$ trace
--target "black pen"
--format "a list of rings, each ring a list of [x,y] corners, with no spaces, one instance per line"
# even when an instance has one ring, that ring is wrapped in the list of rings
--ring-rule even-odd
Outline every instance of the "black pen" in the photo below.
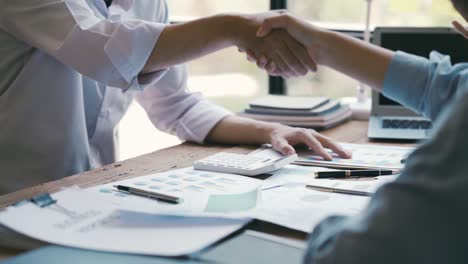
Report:
[[[397,170],[382,170],[378,169],[380,170],[345,170],[325,171],[315,172],[315,177],[320,179],[327,178],[342,178],[363,177],[374,177],[378,176],[387,175],[397,174],[400,172]]]
[[[182,198],[164,194],[159,193],[131,187],[119,185],[114,186],[114,187],[121,191],[124,191],[129,193],[132,194],[145,197],[162,201],[176,204],[182,202]]]

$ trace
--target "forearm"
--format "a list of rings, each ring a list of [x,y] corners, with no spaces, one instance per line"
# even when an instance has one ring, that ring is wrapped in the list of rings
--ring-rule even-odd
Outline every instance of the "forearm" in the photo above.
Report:
[[[271,144],[274,149],[285,155],[293,155],[295,152],[294,146],[299,145],[305,145],[327,160],[331,160],[332,158],[325,148],[330,149],[343,158],[350,158],[351,154],[345,150],[338,144],[329,138],[318,133],[314,130],[302,128],[294,128],[276,123],[265,122],[237,116],[228,116],[222,120],[213,128],[205,139],[208,142],[234,144],[263,144],[267,143]]]
[[[282,125],[271,123],[263,122],[237,116],[228,116],[222,120],[211,130],[206,139],[207,142],[217,143],[238,144],[262,144],[270,142],[270,135],[275,128]]]
[[[184,23],[169,25],[163,30],[142,72],[152,72],[160,70],[198,58],[216,51],[236,44],[236,28],[241,20],[241,16],[231,15],[216,15]]]
[[[327,31],[322,31],[319,35],[319,42],[312,45],[319,45],[318,49],[314,49],[320,51],[316,54],[318,63],[343,73],[370,86],[375,89],[380,90],[384,82],[386,73],[395,52],[369,44],[349,36],[339,33]]]

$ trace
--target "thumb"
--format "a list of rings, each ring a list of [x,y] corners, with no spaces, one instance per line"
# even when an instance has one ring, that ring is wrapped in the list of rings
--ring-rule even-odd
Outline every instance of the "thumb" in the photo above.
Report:
[[[264,21],[264,22],[258,30],[256,34],[258,38],[259,37],[263,37],[269,34],[272,30],[273,29],[271,23],[267,20]]]
[[[467,28],[466,28],[459,22],[455,20],[451,22],[453,23],[452,24],[458,32],[462,35],[467,39],[468,39],[468,32]]]
[[[279,28],[283,29],[288,30],[288,27],[289,21],[291,17],[287,15],[282,14],[277,16],[276,16],[265,19],[262,25],[257,32],[257,36],[259,37],[263,37],[269,34],[273,29],[277,29]]]

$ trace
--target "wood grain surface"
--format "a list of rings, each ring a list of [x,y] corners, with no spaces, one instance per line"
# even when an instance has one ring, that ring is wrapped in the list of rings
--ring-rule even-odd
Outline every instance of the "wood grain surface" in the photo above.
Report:
[[[221,151],[225,151],[239,153],[247,153],[257,148],[259,146],[232,146],[210,145],[200,145],[189,143],[185,143],[180,145],[172,147],[113,164],[87,172],[31,187],[8,194],[0,196],[0,208],[3,208],[21,200],[26,199],[38,194],[46,192],[55,192],[65,187],[78,186],[84,188],[154,173],[191,166],[192,162],[202,158]],[[372,143],[367,138],[367,130],[368,122],[360,121],[350,121],[335,128],[320,132],[340,142],[355,143]],[[254,223],[254,229],[275,234],[294,238],[303,239],[304,236],[295,232],[277,227],[263,226],[258,223]],[[0,248],[0,259],[13,256],[22,252],[19,251]],[[377,142],[381,144],[401,145],[406,146],[413,144],[402,144],[388,143]]]

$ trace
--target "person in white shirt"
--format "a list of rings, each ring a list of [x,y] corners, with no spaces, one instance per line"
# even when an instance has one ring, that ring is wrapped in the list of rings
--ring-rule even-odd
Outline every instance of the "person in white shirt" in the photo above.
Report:
[[[316,67],[303,47],[284,31],[278,31],[264,39],[256,38],[255,33],[265,17],[275,16],[277,12],[254,15],[229,14],[213,16],[175,25],[169,25],[166,3],[162,0],[116,0],[112,1],[96,0],[1,0],[0,5],[0,123],[0,195],[26,187],[78,173],[114,162],[116,158],[117,125],[134,98],[140,103],[156,127],[188,141],[254,144],[271,143],[274,148],[285,154],[294,154],[294,144],[304,143],[328,159],[332,158],[323,148],[330,148],[345,158],[350,155],[332,140],[311,130],[294,128],[237,117],[226,110],[187,90],[187,73],[183,63],[223,48],[235,45],[242,50],[253,50],[259,59],[258,64],[274,75],[289,77],[302,75]]]

